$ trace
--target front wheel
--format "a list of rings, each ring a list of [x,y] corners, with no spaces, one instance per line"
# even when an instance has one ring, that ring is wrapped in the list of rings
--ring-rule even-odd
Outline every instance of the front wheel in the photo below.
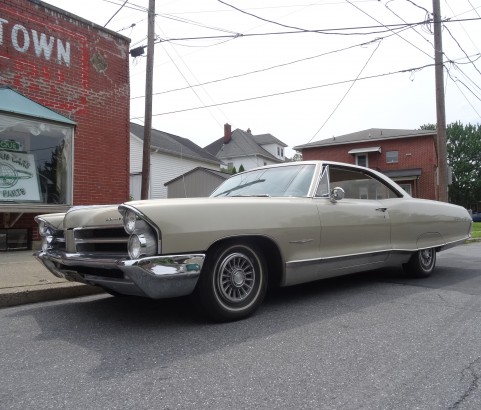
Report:
[[[435,267],[436,261],[436,252],[434,248],[430,248],[417,251],[417,252],[412,255],[408,263],[406,263],[403,267],[406,273],[413,277],[424,278],[430,276],[433,271]]]
[[[254,312],[262,302],[266,292],[267,282],[267,271],[264,257],[256,247],[245,243],[237,243],[218,247],[209,254],[205,264],[195,292],[196,299],[207,315],[213,319],[219,321],[237,320],[248,316]]]

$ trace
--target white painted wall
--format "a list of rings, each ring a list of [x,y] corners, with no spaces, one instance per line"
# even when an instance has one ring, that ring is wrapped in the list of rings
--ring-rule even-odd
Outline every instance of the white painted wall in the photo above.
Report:
[[[226,164],[225,169],[228,163],[232,163],[235,167],[238,172],[240,167],[242,164],[245,170],[249,170],[258,167],[266,165],[276,164],[277,162],[272,161],[264,157],[258,156],[247,156],[243,157],[228,159],[222,159]]]
[[[215,170],[220,170],[219,166],[214,164],[179,157],[159,152],[151,152],[151,168],[150,199],[158,199],[167,198],[167,188],[163,184],[197,167],[202,167]],[[131,181],[130,192],[134,199],[140,199],[140,188],[136,185],[141,183],[141,177],[132,175],[142,172],[143,141],[131,134],[130,143],[130,167]]]

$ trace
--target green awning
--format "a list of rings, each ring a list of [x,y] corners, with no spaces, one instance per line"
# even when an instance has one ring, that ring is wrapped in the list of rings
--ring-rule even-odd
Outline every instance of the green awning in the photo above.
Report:
[[[24,96],[8,87],[2,86],[4,87],[0,87],[0,113],[9,113],[47,120],[65,124],[76,125],[76,123],[68,118],[55,112],[52,110]]]

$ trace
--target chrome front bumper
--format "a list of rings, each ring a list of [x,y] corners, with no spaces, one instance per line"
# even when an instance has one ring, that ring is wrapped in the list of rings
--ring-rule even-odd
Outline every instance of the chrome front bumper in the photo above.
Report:
[[[98,286],[121,294],[141,296],[157,299],[174,297],[187,295],[193,292],[202,268],[205,257],[205,254],[173,255],[166,255],[143,258],[136,260],[118,260],[107,258],[100,259],[89,255],[71,254],[64,252],[46,252],[40,251],[34,255],[44,266],[56,276],[69,280]],[[100,272],[119,272],[116,276]]]

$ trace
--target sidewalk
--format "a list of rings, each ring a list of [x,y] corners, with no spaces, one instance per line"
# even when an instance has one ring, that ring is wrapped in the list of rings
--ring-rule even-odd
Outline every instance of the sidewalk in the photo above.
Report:
[[[0,252],[0,308],[5,307],[51,300],[83,296],[103,292],[100,288],[64,280],[56,277],[35,259],[33,255],[34,251],[24,251]]]

